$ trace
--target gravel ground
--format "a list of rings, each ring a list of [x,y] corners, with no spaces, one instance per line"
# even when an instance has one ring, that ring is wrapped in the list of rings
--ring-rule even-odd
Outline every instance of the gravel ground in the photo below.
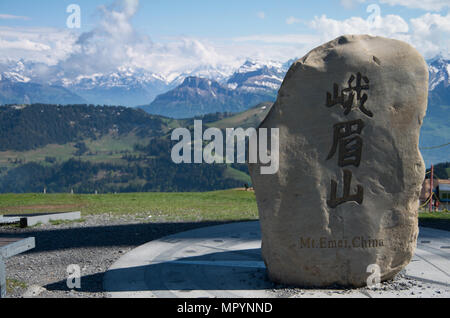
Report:
[[[85,217],[83,222],[75,222],[57,225],[50,224],[24,229],[12,226],[6,226],[0,227],[0,235],[8,237],[28,237],[32,236],[36,238],[36,248],[30,252],[13,257],[6,262],[7,277],[12,285],[7,297],[11,298],[30,297],[55,298],[106,298],[102,288],[103,275],[108,268],[123,255],[136,247],[165,236],[202,227],[224,224],[224,222],[168,223],[157,221],[149,222],[148,216],[142,215],[124,216],[120,217],[109,215],[94,215]],[[392,281],[383,283],[378,293],[389,292],[398,292],[403,295],[410,290],[419,290],[418,296],[432,287],[415,280],[411,280],[401,273]],[[81,270],[81,289],[71,292],[66,285],[67,275],[67,267],[72,264],[79,265]],[[277,297],[290,297],[294,298],[312,295],[312,290],[292,288],[274,284],[273,294]],[[333,296],[345,295],[356,291],[336,288],[330,288],[328,295]],[[369,296],[369,290],[363,288],[358,291]],[[439,296],[443,292],[436,290],[434,296]]]
[[[10,237],[36,237],[36,248],[30,252],[16,256],[6,261],[6,271],[12,290],[7,291],[9,298],[25,297],[62,298],[106,298],[102,288],[103,274],[120,257],[134,248],[153,240],[169,235],[201,227],[223,224],[215,222],[181,223],[150,223],[141,216],[137,215],[133,216],[117,217],[109,215],[94,215],[85,217],[83,223],[75,222],[58,225],[47,224],[25,229],[11,226],[0,227],[0,235]],[[71,291],[66,287],[67,273],[67,265],[78,264],[81,270],[81,290]]]
[[[272,290],[276,297],[285,298],[317,297],[317,291],[320,291],[322,296],[324,294],[328,297],[362,297],[366,296],[370,298],[379,297],[416,297],[418,298],[423,297],[427,298],[432,297],[449,297],[449,289],[441,286],[437,286],[433,284],[426,283],[407,277],[403,271],[394,278],[393,280],[381,283],[379,287],[372,289],[368,287],[353,289],[344,288],[337,286],[333,286],[327,289],[301,289],[280,285],[275,285],[276,289]]]

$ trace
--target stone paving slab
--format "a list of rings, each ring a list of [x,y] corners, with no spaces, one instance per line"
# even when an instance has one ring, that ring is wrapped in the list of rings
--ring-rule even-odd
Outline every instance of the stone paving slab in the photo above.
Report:
[[[44,213],[26,214],[22,215],[18,214],[19,215],[9,215],[0,217],[0,223],[1,225],[3,220],[4,224],[20,223],[22,228],[34,226],[38,224],[46,224],[52,221],[73,221],[81,219],[81,212],[77,211],[78,212],[66,212]]]
[[[133,250],[118,260],[106,273],[104,279],[104,289],[112,297],[153,298],[242,298],[313,297],[354,297],[358,298],[377,297],[450,297],[450,249],[446,248],[450,243],[450,232],[421,228],[417,252],[413,260],[398,280],[391,284],[385,282],[380,289],[364,289],[347,290],[337,289],[333,290],[293,289],[276,286],[267,279],[265,266],[260,253],[261,242],[259,222],[245,222],[204,228],[181,233],[150,242]]]
[[[5,217],[1,215],[0,216],[0,225],[7,225],[20,223],[20,217]]]

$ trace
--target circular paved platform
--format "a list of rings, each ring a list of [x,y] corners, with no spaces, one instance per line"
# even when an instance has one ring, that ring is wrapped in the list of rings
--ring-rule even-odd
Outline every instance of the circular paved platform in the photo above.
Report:
[[[450,232],[425,228],[421,229],[416,255],[402,277],[390,284],[386,284],[379,290],[360,289],[347,291],[339,290],[307,290],[277,289],[267,278],[265,266],[260,253],[261,244],[259,222],[245,222],[204,228],[172,235],[136,248],[118,260],[106,273],[104,279],[104,288],[111,297],[182,298],[198,298],[211,297],[230,298],[321,297],[450,297]]]

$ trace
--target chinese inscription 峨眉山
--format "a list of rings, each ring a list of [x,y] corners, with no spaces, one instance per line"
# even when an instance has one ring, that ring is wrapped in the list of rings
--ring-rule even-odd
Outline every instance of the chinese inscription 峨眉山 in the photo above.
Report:
[[[361,134],[365,126],[364,120],[357,120],[339,123],[334,126],[333,146],[327,158],[330,161],[338,151],[338,165],[342,168],[352,165],[356,167],[360,167],[363,145],[363,141]],[[343,89],[339,93],[339,85],[334,83],[334,94],[327,92],[326,107],[333,107],[339,104],[344,110],[344,114],[347,115],[355,108],[355,96],[357,101],[356,105],[363,113],[369,117],[373,117],[373,113],[365,107],[369,96],[364,92],[370,89],[368,77],[358,73],[356,76],[352,74],[348,82],[348,87]],[[355,194],[351,194],[352,171],[344,169],[344,176],[343,197],[337,198],[338,182],[334,180],[331,181],[331,198],[327,201],[329,208],[335,208],[344,203],[353,201],[362,204],[364,197],[364,188],[360,185],[357,186],[357,190]],[[353,85],[356,78],[356,86]]]

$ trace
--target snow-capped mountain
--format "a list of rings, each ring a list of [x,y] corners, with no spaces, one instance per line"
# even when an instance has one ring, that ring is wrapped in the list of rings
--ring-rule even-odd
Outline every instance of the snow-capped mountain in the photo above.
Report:
[[[286,65],[278,62],[267,62],[247,61],[240,67],[235,69],[230,66],[217,65],[213,66],[207,65],[191,69],[187,68],[184,72],[172,72],[164,75],[133,67],[123,67],[108,73],[82,74],[75,73],[71,70],[62,69],[60,65],[52,66],[22,60],[18,61],[7,61],[0,64],[0,81],[7,80],[11,83],[30,83],[63,88],[79,96],[89,104],[135,106],[149,104],[159,95],[167,92],[182,84],[186,78],[193,77],[210,79],[221,84],[231,91],[235,90],[247,98],[246,102],[250,103],[254,101],[270,100],[274,98],[287,70]],[[19,97],[16,103],[23,102]],[[258,95],[256,99],[250,95]],[[65,102],[59,98],[59,102]]]
[[[251,107],[253,102],[268,101],[273,101],[288,69],[296,59],[284,63],[273,61],[263,61],[248,60],[235,70],[231,66],[209,65],[191,69],[187,68],[182,72],[173,72],[163,75],[139,68],[133,67],[122,67],[108,73],[84,74],[75,73],[60,66],[50,66],[28,61],[7,61],[0,64],[0,82],[7,80],[9,89],[15,83],[31,83],[63,88],[91,104],[135,106],[140,105],[148,105],[160,95],[168,92],[183,84],[186,78],[192,77],[208,79],[218,83],[228,90],[226,94],[239,96],[247,107]],[[445,102],[449,84],[450,62],[439,57],[429,61],[430,69],[430,91],[433,99]],[[204,94],[204,88],[199,88]],[[22,98],[16,102],[23,102]],[[14,99],[8,98],[9,102]],[[203,104],[204,100],[198,103]]]
[[[26,71],[26,67],[23,62],[24,61],[19,61],[15,63],[11,63],[2,67],[0,67],[0,81],[8,80],[12,82],[25,83],[30,82],[31,78],[25,75]]]
[[[450,147],[439,147],[435,149],[426,149],[445,144],[449,142],[450,134],[450,114],[449,110],[450,104],[450,82],[449,78],[450,68],[450,61],[438,56],[437,58],[428,61],[430,77],[429,92],[429,100],[427,114],[422,127],[420,141],[423,156],[428,163],[436,163],[450,160]]]
[[[429,106],[437,105],[441,106],[443,105],[450,106],[450,61],[440,57],[435,58],[435,59],[428,61],[430,74],[429,87]],[[435,108],[437,107],[429,107],[429,114],[436,111]]]
[[[82,97],[84,101],[91,104],[135,106],[147,103],[152,100],[158,95],[176,86],[162,76],[157,74],[140,69],[122,67],[110,73],[82,74],[73,74],[73,72],[62,69],[58,66],[50,66],[39,63],[20,60],[21,61],[7,61],[0,64],[0,81],[4,80],[8,80],[12,83],[30,83],[44,85],[49,85],[55,87],[61,87],[73,93]]]
[[[207,65],[186,70],[182,72],[173,71],[166,74],[160,74],[136,67],[121,67],[108,73],[80,74],[70,70],[65,70],[60,65],[50,66],[40,63],[20,60],[18,61],[5,61],[0,63],[0,80],[8,80],[14,83],[31,83],[56,86],[65,88],[85,99],[89,104],[135,106],[147,104],[152,101],[159,95],[168,91],[183,83],[186,78],[192,76],[211,79],[224,83],[235,70],[229,66],[211,66]]]
[[[446,87],[450,86],[450,60],[446,60],[442,57],[438,57],[429,61],[428,60],[430,75],[430,81],[429,86],[431,91],[435,90],[440,84]]]
[[[134,106],[142,104],[152,100],[158,95],[165,92],[172,87],[165,78],[156,74],[139,69],[126,68],[122,68],[113,73],[105,74],[79,75],[73,79],[67,78],[63,78],[59,80],[58,84],[78,94],[93,104]]]
[[[196,77],[187,77],[182,84],[164,94],[160,95],[149,105],[140,107],[149,113],[159,115],[176,118],[186,118],[193,117],[210,113],[223,112],[239,112],[247,109],[248,107],[245,102],[245,96],[237,91],[229,88],[213,80]]]
[[[247,60],[244,64],[237,69],[234,73],[227,77],[223,76],[220,82],[215,80],[207,79],[194,76],[187,77],[180,85],[166,93],[159,96],[149,105],[143,106],[141,108],[152,114],[162,115],[177,118],[184,118],[202,115],[209,113],[222,112],[238,112],[246,110],[261,102],[271,102],[275,101],[277,94],[286,73],[293,61],[285,63],[275,62],[262,62]]]
[[[287,70],[284,64],[277,62],[269,62],[264,64],[256,61],[252,61],[248,60],[228,79],[227,84],[229,88],[238,90],[238,91],[272,96],[276,94],[282,83]]]

